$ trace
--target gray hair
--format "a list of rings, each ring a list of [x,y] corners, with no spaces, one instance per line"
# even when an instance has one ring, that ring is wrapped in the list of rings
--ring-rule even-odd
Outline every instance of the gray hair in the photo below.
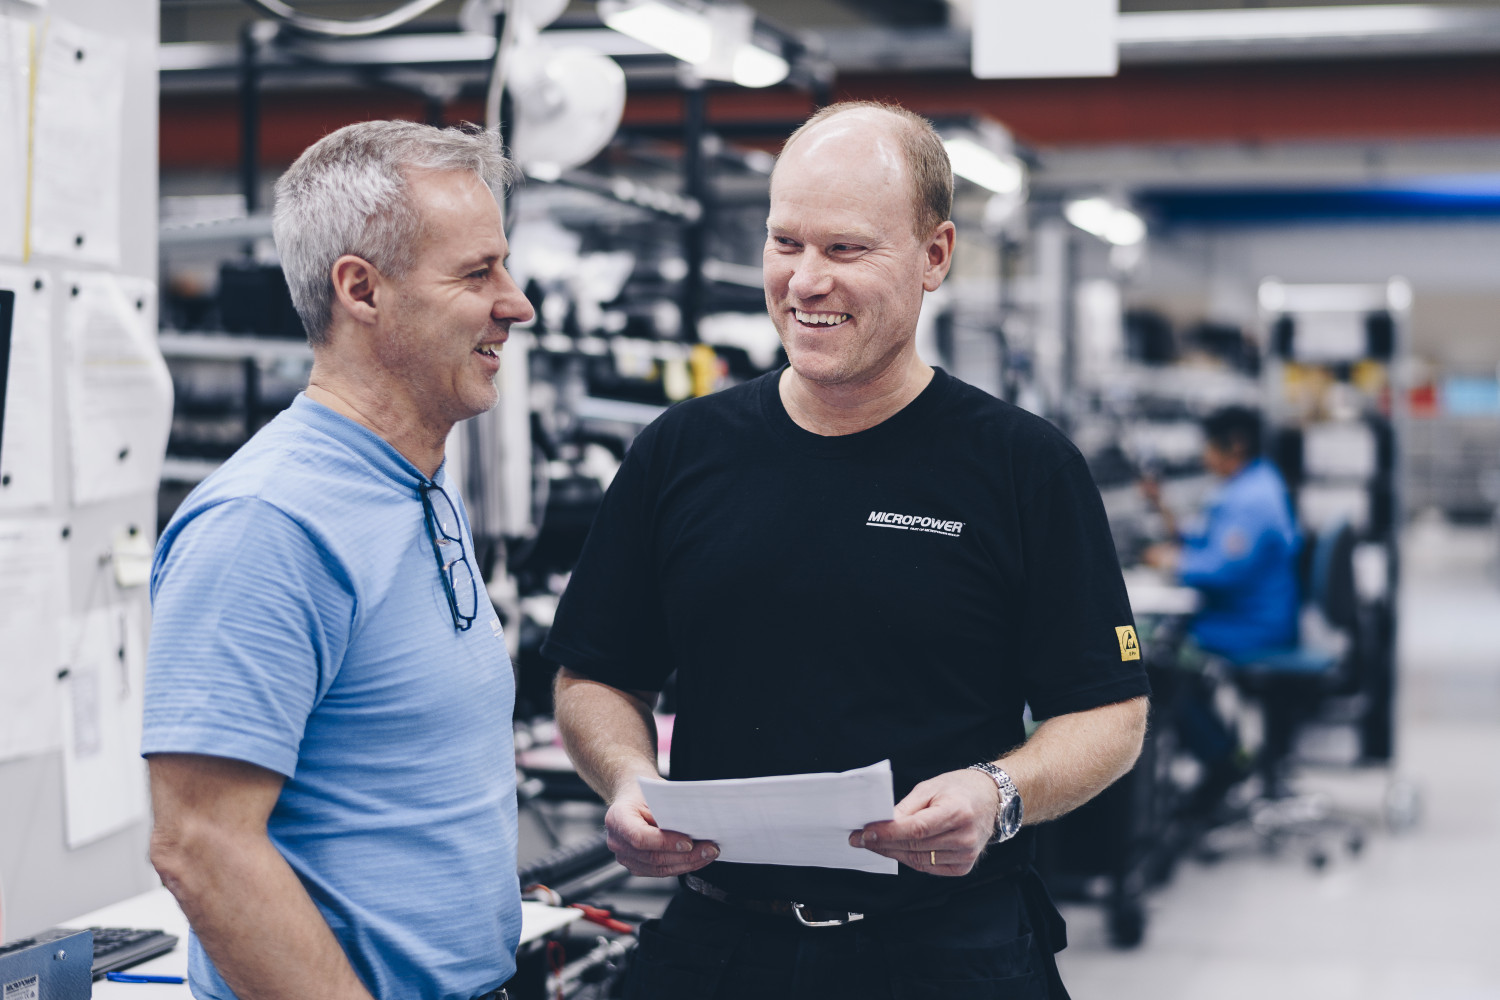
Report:
[[[399,278],[411,271],[424,220],[411,200],[406,172],[415,169],[473,171],[499,196],[505,185],[519,177],[519,171],[504,155],[498,133],[473,126],[443,129],[407,121],[370,121],[348,125],[328,135],[305,150],[277,182],[272,231],[293,301],[312,346],[326,344],[334,298],[331,266],[346,253],[363,258],[387,276]]]

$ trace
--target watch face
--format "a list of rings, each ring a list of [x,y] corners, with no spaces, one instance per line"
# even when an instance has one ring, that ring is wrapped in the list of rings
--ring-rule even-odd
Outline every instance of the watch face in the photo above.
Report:
[[[1012,795],[1006,801],[1002,807],[997,823],[997,830],[1002,839],[1008,839],[1017,833],[1021,824],[1021,801],[1019,795]]]

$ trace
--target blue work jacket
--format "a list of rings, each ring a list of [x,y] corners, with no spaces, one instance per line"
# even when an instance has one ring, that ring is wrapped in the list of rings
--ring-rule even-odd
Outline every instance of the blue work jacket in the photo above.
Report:
[[[1179,571],[1180,581],[1201,591],[1204,602],[1190,629],[1200,646],[1233,659],[1254,652],[1293,646],[1297,642],[1299,601],[1296,562],[1300,543],[1285,483],[1272,463],[1260,458],[1247,465],[1220,487],[1205,510],[1201,532],[1184,536]]]

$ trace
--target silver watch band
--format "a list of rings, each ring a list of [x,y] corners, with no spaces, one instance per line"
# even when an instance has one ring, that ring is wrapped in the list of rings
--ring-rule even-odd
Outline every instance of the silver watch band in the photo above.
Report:
[[[996,785],[999,802],[996,818],[995,831],[990,843],[995,844],[1009,839],[1017,833],[1022,822],[1023,806],[1018,790],[1008,773],[1002,768],[990,762],[979,762],[968,766],[968,769],[979,771],[989,776]]]

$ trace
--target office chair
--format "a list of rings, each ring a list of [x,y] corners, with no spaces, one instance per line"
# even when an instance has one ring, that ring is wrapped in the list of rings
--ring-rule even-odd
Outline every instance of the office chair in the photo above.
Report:
[[[1364,842],[1364,828],[1352,819],[1338,815],[1326,795],[1295,795],[1287,785],[1287,772],[1299,732],[1331,698],[1348,691],[1356,683],[1360,657],[1366,653],[1353,565],[1355,535],[1348,523],[1338,523],[1315,538],[1306,564],[1301,633],[1297,647],[1261,652],[1235,661],[1230,675],[1241,693],[1260,704],[1264,736],[1253,766],[1260,779],[1259,795],[1245,807],[1250,826],[1263,845],[1271,850],[1294,838],[1312,840],[1309,861],[1320,868],[1329,860],[1328,841],[1342,841],[1352,854],[1360,851]]]

